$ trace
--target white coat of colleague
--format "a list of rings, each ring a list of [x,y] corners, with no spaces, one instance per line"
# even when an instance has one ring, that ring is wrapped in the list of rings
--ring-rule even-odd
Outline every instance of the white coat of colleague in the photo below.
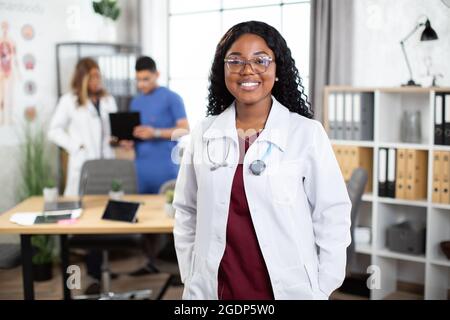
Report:
[[[109,118],[108,114],[117,112],[117,106],[115,100],[102,86],[100,70],[98,65],[92,58],[83,58],[77,63],[71,84],[71,91],[63,95],[60,99],[51,121],[48,136],[50,140],[68,152],[69,156],[66,186],[64,196],[71,196],[78,195],[80,176],[83,163],[88,160],[107,158],[114,158],[114,153],[110,144],[111,140]]]

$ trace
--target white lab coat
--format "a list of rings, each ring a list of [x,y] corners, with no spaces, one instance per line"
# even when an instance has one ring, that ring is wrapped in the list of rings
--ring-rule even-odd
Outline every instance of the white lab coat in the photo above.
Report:
[[[108,114],[117,112],[117,106],[112,96],[105,96],[100,99],[100,106],[101,122],[95,107],[90,100],[86,106],[78,106],[75,94],[69,93],[61,97],[51,120],[48,134],[48,138],[53,142],[67,151],[69,156],[66,186],[64,195],[78,195],[79,184],[82,165],[87,160],[105,158],[113,158],[114,153],[110,145],[110,127]],[[80,146],[85,146],[81,150]]]
[[[245,191],[253,223],[270,278],[275,299],[327,299],[332,292],[341,285],[345,276],[346,250],[351,241],[350,228],[350,218],[351,204],[343,178],[325,131],[320,123],[291,112],[272,97],[273,103],[265,128],[248,150],[243,161]],[[182,299],[218,299],[218,270],[226,245],[226,230],[232,183],[238,160],[238,138],[235,126],[235,106],[233,104],[219,115],[207,118],[193,131],[190,142],[184,153],[177,182],[173,204],[176,210],[174,236],[181,277],[185,285]],[[265,161],[267,168],[259,177],[249,171],[249,164],[265,155],[268,144],[272,144],[272,151]],[[211,162],[208,158],[208,151],[213,162],[222,163],[228,152],[227,165],[211,172]]]

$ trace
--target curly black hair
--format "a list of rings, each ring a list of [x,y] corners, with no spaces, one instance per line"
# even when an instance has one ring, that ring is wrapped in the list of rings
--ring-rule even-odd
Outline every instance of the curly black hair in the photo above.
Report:
[[[208,100],[207,115],[217,115],[223,112],[234,100],[234,98],[227,88],[225,84],[224,63],[225,55],[231,46],[241,35],[250,33],[262,37],[275,55],[277,81],[272,89],[272,94],[277,100],[291,111],[299,114],[308,118],[313,118],[313,111],[305,93],[303,84],[293,58],[285,40],[279,32],[273,27],[263,22],[255,21],[249,21],[240,23],[230,28],[222,38],[217,46],[209,77]]]

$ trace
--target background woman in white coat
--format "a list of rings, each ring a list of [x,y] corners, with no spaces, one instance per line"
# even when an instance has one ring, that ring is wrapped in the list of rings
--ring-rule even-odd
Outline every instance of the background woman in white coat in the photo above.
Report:
[[[117,107],[114,99],[102,86],[100,70],[98,65],[92,58],[83,58],[77,63],[71,84],[71,92],[67,93],[61,97],[51,121],[48,136],[50,140],[68,152],[69,156],[67,178],[64,195],[69,196],[78,195],[81,171],[84,161],[89,160],[107,158],[113,158],[114,154],[110,145],[111,139],[110,134],[109,113],[117,112]],[[97,250],[90,250],[86,257],[87,272],[89,276],[88,285],[85,291],[86,294],[95,294],[99,292],[99,282],[101,275],[101,252]]]
[[[117,107],[114,98],[106,92],[102,85],[100,71],[97,63],[92,58],[83,58],[77,64],[71,84],[71,92],[65,94],[60,99],[50,124],[48,135],[49,139],[69,153],[67,180],[64,195],[78,195],[81,170],[83,163],[87,160],[106,158],[112,158],[114,154],[110,144],[110,136],[109,113],[117,112]]]
[[[193,131],[190,145],[185,150],[176,187],[174,205],[176,209],[174,235],[181,276],[185,286],[184,299],[327,299],[333,290],[340,286],[345,276],[346,248],[350,242],[350,217],[351,205],[344,182],[327,136],[321,124],[312,119],[313,113],[307,101],[299,74],[286,42],[276,29],[262,22],[251,21],[234,25],[218,43],[210,75],[208,117]]]

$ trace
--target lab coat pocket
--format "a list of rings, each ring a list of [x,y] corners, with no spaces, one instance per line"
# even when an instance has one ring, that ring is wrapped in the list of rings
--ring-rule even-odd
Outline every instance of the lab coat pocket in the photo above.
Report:
[[[85,148],[81,148],[79,149],[70,155],[72,159],[72,164],[73,168],[76,172],[80,172],[82,167],[84,163],[87,159],[87,152]]]
[[[192,254],[192,257],[189,266],[188,274],[185,281],[184,282],[184,289],[182,297],[183,300],[189,299],[189,293],[191,281],[194,274],[195,260],[195,258],[196,256],[194,251]]]
[[[197,255],[193,254],[193,260],[191,266],[191,270],[189,278],[185,284],[185,288],[183,294],[183,299],[190,300],[207,299],[211,299],[214,295],[214,281],[205,272],[205,259],[201,255]]]
[[[287,300],[315,300],[315,298],[313,295],[311,288],[308,283],[304,283],[296,285],[295,285],[288,287],[284,289],[285,295],[284,299]]]
[[[200,272],[195,272],[190,280],[188,286],[186,284],[182,299],[187,300],[198,300],[213,299],[217,294],[213,291],[215,287],[212,280],[206,275]]]
[[[319,290],[315,290],[313,293],[313,299],[316,300],[329,300],[329,298],[326,294]]]
[[[318,280],[318,268],[317,264],[307,262],[305,265],[306,270],[311,283],[313,298],[315,300],[328,300],[329,298],[327,295],[320,290]]]
[[[270,196],[276,204],[285,205],[289,206],[294,204],[298,196],[298,193],[302,184],[302,180],[301,161],[283,161],[277,165],[268,173],[268,177],[270,189]]]
[[[309,300],[314,299],[313,292],[308,274],[305,266],[298,266],[281,270],[281,279],[282,289],[284,293],[283,299],[292,300]]]

